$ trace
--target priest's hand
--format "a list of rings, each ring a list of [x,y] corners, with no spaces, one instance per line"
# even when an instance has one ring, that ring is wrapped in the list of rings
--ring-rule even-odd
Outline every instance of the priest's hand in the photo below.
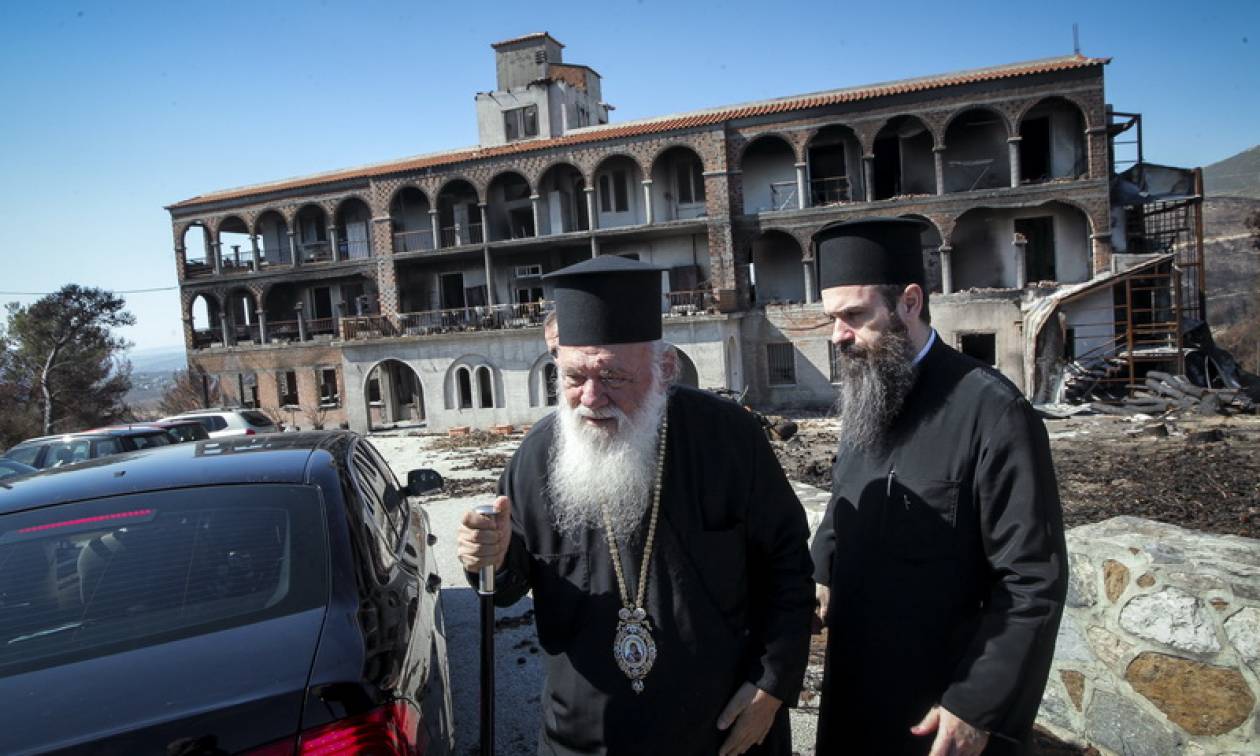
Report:
[[[470,573],[478,573],[482,567],[493,566],[496,571],[502,568],[511,538],[511,506],[509,498],[501,495],[493,504],[496,514],[493,518],[477,513],[475,509],[470,510],[463,516],[458,533],[458,556],[465,570]]]
[[[721,713],[717,722],[719,730],[731,730],[720,750],[720,756],[736,756],[743,753],[755,745],[760,745],[773,725],[776,713],[781,705],[781,700],[747,682],[741,686]]]
[[[815,616],[817,620],[817,628],[812,631],[816,634],[827,626],[828,611],[830,598],[829,586],[821,584],[816,584],[816,599]]]
[[[919,724],[911,728],[911,732],[918,736],[936,735],[929,756],[977,756],[984,750],[989,738],[989,734],[972,726],[942,707],[934,706]]]

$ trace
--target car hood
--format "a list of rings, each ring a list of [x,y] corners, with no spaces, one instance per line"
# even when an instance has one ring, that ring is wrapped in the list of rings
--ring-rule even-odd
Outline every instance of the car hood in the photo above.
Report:
[[[232,753],[295,735],[299,729],[303,696],[326,610],[318,608],[252,624],[50,668],[0,678],[0,695],[6,721],[22,725],[0,728],[0,754],[33,753],[65,749],[87,753],[155,753],[208,754]]]

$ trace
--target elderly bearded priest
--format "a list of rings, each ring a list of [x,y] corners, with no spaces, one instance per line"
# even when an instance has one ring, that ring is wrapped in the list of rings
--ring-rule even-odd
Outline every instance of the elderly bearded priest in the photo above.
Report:
[[[829,630],[817,754],[927,754],[946,756],[1018,752],[1029,734],[1047,679],[1066,588],[1066,555],[1059,500],[1045,427],[1019,391],[995,370],[947,346],[929,325],[920,239],[920,223],[890,219],[847,223],[821,232],[818,253],[823,309],[834,321],[832,339],[840,354],[840,440],[829,507],[813,546],[820,601]]]
[[[487,563],[498,567],[496,602],[506,606],[533,590],[539,641],[546,653],[540,754],[791,754],[787,705],[795,704],[803,678],[814,599],[805,515],[756,421],[739,406],[696,390],[668,385],[673,353],[661,341],[660,268],[609,255],[552,273],[559,326],[560,407],[528,434],[500,480],[499,525],[470,512],[460,530],[460,559],[471,574]]]

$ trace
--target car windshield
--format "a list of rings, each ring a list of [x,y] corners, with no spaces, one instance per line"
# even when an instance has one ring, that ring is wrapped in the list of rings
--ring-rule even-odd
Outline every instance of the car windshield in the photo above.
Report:
[[[256,411],[245,411],[240,413],[247,423],[255,427],[265,427],[273,424],[270,418],[264,413]]]
[[[0,677],[268,619],[325,605],[328,593],[324,517],[316,488],[288,484],[208,487],[123,496],[0,516]]]

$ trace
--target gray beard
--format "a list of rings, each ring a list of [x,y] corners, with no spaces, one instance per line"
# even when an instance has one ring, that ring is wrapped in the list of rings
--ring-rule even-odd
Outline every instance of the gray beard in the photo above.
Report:
[[[571,407],[562,399],[559,406],[549,466],[549,489],[553,523],[562,534],[575,538],[590,530],[605,530],[604,511],[606,507],[611,535],[620,542],[625,543],[639,526],[650,503],[656,478],[657,448],[659,429],[667,407],[667,386],[661,381],[658,368],[653,375],[653,385],[633,418],[609,406],[594,414],[617,417],[617,429],[612,435],[581,420],[590,410]]]
[[[877,451],[884,445],[889,430],[914,382],[915,376],[912,347],[906,326],[894,314],[893,325],[879,337],[874,346],[868,349],[850,345],[842,348],[838,366],[840,381],[836,410],[839,421],[839,445],[841,449]]]

